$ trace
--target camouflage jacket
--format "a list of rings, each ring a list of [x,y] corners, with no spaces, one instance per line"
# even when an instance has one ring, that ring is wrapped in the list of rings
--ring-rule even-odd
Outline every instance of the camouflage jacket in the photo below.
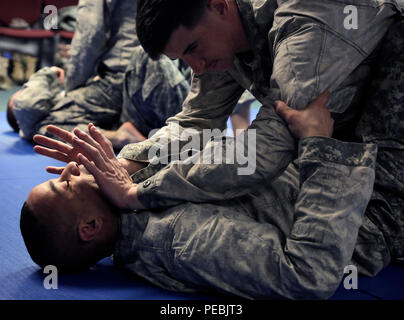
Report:
[[[277,99],[285,100],[291,107],[302,108],[327,88],[333,92],[328,106],[336,118],[335,128],[344,129],[344,123],[357,111],[354,107],[347,108],[358,97],[364,79],[369,75],[370,69],[367,59],[376,48],[403,6],[398,7],[396,1],[373,0],[322,1],[318,0],[269,1],[261,0],[237,0],[243,24],[252,46],[252,59],[236,58],[232,69],[227,72],[210,72],[193,78],[191,91],[184,103],[182,112],[168,120],[168,124],[149,139],[141,143],[126,146],[119,155],[130,160],[149,162],[158,154],[152,149],[157,147],[163,150],[177,149],[185,153],[190,134],[185,132],[190,128],[201,135],[203,129],[215,129],[224,130],[228,118],[246,88],[263,104],[249,131],[254,128],[255,142],[250,154],[256,154],[254,169],[248,174],[240,175],[240,168],[246,164],[235,163],[203,164],[187,163],[183,161],[172,161],[170,153],[164,152],[160,159],[166,158],[164,163],[172,162],[162,171],[160,166],[149,165],[141,174],[148,180],[138,185],[138,198],[146,208],[164,207],[184,200],[200,202],[231,198],[245,194],[254,189],[257,184],[277,177],[295,157],[296,144],[286,126],[273,110],[273,102]],[[347,16],[344,12],[346,5],[356,5],[360,19],[358,29],[347,29],[343,22]],[[200,158],[215,148],[216,152],[225,154],[226,145],[233,143],[228,137],[208,142]],[[244,150],[248,150],[248,131],[238,143],[244,145]],[[223,156],[234,158],[237,154]],[[278,143],[281,136],[283,143]]]
[[[199,204],[193,202],[183,203],[169,208],[143,211],[139,213],[121,213],[120,218],[120,235],[115,247],[114,262],[119,266],[123,266],[157,285],[170,290],[185,292],[200,290],[215,290],[252,299],[283,298],[299,299],[328,298],[333,294],[342,280],[344,269],[350,262],[366,207],[373,188],[376,145],[349,143],[322,137],[302,139],[299,144],[299,158],[276,180],[254,184],[254,190],[249,194],[235,199]]]

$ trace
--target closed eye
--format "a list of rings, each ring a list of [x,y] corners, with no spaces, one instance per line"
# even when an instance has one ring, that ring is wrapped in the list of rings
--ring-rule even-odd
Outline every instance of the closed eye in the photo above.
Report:
[[[192,46],[188,52],[188,54],[193,53],[195,52],[198,47],[198,46],[196,43],[193,47]]]
[[[194,52],[195,50],[198,46],[197,42],[199,41],[194,41],[194,42],[187,46],[188,47],[184,50],[183,55],[184,55]]]

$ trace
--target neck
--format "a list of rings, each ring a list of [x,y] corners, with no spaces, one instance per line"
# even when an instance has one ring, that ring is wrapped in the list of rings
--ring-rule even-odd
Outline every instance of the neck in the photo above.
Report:
[[[105,239],[104,247],[105,249],[104,253],[105,257],[110,255],[113,254],[118,236],[120,227],[119,228],[119,223],[120,221],[118,213],[115,212],[114,208],[110,207],[107,215],[104,215],[104,231],[103,229],[104,234],[103,238]]]
[[[234,16],[234,22],[235,22],[234,26],[235,30],[234,34],[236,37],[235,42],[236,40],[237,46],[237,53],[241,53],[246,52],[251,50],[251,46],[246,34],[242,21],[241,14],[239,9],[235,0],[234,0],[230,2],[230,6]]]

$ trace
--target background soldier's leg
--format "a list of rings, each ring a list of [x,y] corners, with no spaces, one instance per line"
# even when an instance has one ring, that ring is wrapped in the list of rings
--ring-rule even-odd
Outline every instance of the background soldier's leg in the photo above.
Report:
[[[87,132],[87,125],[91,122],[97,126],[104,129],[116,129],[119,125],[119,119],[122,107],[122,81],[112,79],[101,79],[92,81],[84,87],[69,92],[65,98],[61,101],[51,110],[49,114],[37,127],[37,132],[41,134],[47,135],[46,126],[52,124],[64,129],[70,131],[77,127]]]

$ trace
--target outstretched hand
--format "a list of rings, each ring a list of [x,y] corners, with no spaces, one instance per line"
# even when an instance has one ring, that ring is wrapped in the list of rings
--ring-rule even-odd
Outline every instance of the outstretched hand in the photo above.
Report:
[[[291,108],[281,101],[276,101],[276,111],[288,124],[288,126],[293,135],[300,139],[307,138],[305,137],[320,136],[331,137],[333,132],[334,122],[329,111],[326,106],[329,99],[330,94],[327,90],[314,100],[303,110],[296,110]]]
[[[40,135],[36,135],[33,137],[33,141],[40,145],[34,146],[34,151],[39,154],[67,163],[74,162],[80,163],[77,156],[79,152],[83,151],[72,146],[73,142],[74,134],[69,132],[65,130],[52,125],[47,126],[47,131],[65,142],[63,142],[44,136]],[[45,169],[50,173],[57,174],[61,174],[64,168],[62,167],[52,167],[50,166]]]
[[[55,139],[41,135],[36,135],[32,138],[38,145],[34,146],[34,151],[39,154],[60,161],[67,163],[74,162],[81,163],[78,157],[79,152],[86,155],[85,150],[82,149],[80,145],[73,145],[74,134],[53,125],[46,126],[48,132],[62,140],[61,142]],[[122,158],[118,160],[124,168],[131,174],[132,174],[145,167],[147,164],[139,162],[128,160]],[[64,167],[47,166],[46,171],[52,174],[62,174]],[[103,147],[108,148],[109,143],[105,143]],[[93,126],[91,123],[88,127]],[[108,149],[104,149],[105,152]]]
[[[141,209],[142,206],[137,197],[137,185],[133,183],[127,171],[115,156],[111,142],[93,125],[91,123],[88,128],[89,134],[77,129],[73,130],[75,135],[72,140],[73,147],[83,152],[77,153],[77,158],[94,177],[101,190],[111,203],[120,208],[131,209]]]

